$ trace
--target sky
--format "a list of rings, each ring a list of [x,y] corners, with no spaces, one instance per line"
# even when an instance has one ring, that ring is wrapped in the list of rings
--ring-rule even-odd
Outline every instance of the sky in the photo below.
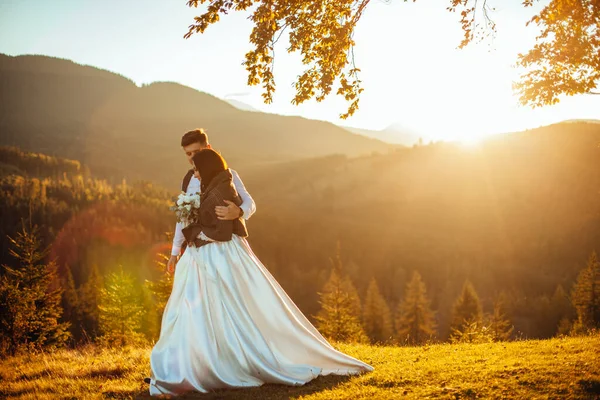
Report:
[[[290,104],[294,94],[293,81],[304,71],[299,54],[286,52],[286,41],[282,40],[276,45],[275,64],[276,92],[274,102],[268,105],[262,102],[260,86],[247,87],[247,74],[242,64],[246,52],[251,49],[248,39],[252,26],[247,13],[231,13],[201,35],[183,38],[193,20],[203,10],[188,7],[185,0],[54,0],[50,1],[16,0],[0,0],[0,52],[11,55],[38,54],[69,59],[81,64],[91,65],[124,75],[140,85],[158,81],[173,81],[222,98],[238,100],[262,111],[329,121],[341,125],[377,130],[393,125],[435,140],[473,140],[489,134],[526,129],[570,119],[600,119],[600,96],[584,95],[564,98],[558,105],[536,109],[520,106],[510,84],[519,78],[519,71],[514,66],[519,52],[525,52],[533,43],[536,31],[524,26],[535,10],[522,8],[520,0],[507,1],[491,0],[487,3],[497,7],[492,17],[498,26],[498,33],[493,40],[458,50],[462,34],[457,15],[446,11],[449,0],[419,0],[415,2],[372,0],[357,27],[355,34],[355,59],[365,91],[361,95],[359,112],[347,120],[340,120],[338,115],[346,110],[347,104],[340,96],[331,95],[323,102],[309,101],[299,106]]]

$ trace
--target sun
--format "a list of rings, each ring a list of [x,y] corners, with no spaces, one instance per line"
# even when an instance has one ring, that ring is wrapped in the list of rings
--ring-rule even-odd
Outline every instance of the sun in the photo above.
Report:
[[[484,140],[488,135],[470,135],[472,136],[467,136],[460,139],[459,140],[460,145],[464,148],[471,149],[479,148]]]

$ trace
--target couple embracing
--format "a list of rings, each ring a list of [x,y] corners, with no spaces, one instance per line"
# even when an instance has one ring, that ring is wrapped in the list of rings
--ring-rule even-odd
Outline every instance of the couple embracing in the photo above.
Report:
[[[150,395],[178,395],[193,391],[205,393],[215,389],[253,387],[267,383],[302,385],[320,375],[354,375],[373,370],[372,366],[334,349],[302,313],[252,251],[246,239],[248,233],[246,222],[256,210],[255,203],[236,172],[229,168],[222,156],[210,147],[207,134],[198,128],[183,135],[181,145],[192,167],[183,179],[181,200],[190,202],[187,207],[179,207],[185,215],[176,225],[171,257],[167,267],[169,273],[174,273],[172,290],[163,314],[159,339],[153,347],[150,358],[151,377],[147,379]]]

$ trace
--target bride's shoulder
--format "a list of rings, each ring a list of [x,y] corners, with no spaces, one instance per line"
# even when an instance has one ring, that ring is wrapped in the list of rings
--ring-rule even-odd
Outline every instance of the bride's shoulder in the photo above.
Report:
[[[207,193],[207,197],[215,197],[221,199],[230,199],[236,192],[234,185],[231,179],[227,179],[220,182],[214,187],[214,189]]]
[[[231,179],[221,182],[218,188],[222,193],[234,193],[235,191],[235,187],[233,181]]]

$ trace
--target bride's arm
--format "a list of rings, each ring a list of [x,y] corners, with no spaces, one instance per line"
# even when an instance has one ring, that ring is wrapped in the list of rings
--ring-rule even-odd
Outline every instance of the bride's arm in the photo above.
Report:
[[[175,229],[174,237],[173,238],[171,255],[173,256],[177,256],[180,254],[181,250],[183,244],[185,239],[183,234],[182,231],[183,225],[181,222],[177,222]]]

